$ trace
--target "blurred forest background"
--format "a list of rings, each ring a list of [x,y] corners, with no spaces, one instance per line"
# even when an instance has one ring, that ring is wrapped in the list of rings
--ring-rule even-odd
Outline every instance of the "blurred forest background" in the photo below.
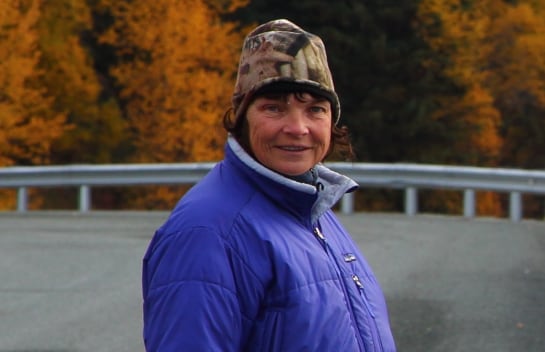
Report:
[[[545,169],[545,1],[539,0],[348,0],[341,1],[301,0],[290,2],[269,0],[2,0],[0,4],[0,166],[63,164],[146,163],[220,161],[226,136],[220,119],[229,107],[242,39],[252,26],[276,18],[286,18],[323,37],[343,111],[341,123],[350,128],[358,162],[398,162]],[[170,209],[184,191],[184,186],[93,189],[93,209]],[[31,189],[31,209],[74,209],[77,190],[55,189]],[[403,204],[401,191],[361,190],[356,197],[359,210],[400,210]],[[461,213],[462,195],[457,192],[427,191],[420,193],[420,211]],[[505,215],[506,196],[484,192],[478,194],[478,215]],[[544,217],[544,197],[525,197],[525,216]],[[15,209],[15,190],[0,190],[0,209]]]

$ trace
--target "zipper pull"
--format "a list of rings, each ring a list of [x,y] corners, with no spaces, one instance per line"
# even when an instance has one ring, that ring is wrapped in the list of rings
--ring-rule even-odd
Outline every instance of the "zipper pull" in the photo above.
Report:
[[[364,289],[364,285],[363,284],[360,280],[358,276],[354,274],[353,276],[352,274],[352,278],[358,288],[362,290]]]
[[[314,230],[315,235],[320,239],[320,240],[325,241],[325,236],[323,235],[318,227],[317,226]]]
[[[372,318],[376,317],[374,312],[369,303],[365,294],[364,287],[364,286],[360,279],[357,275],[353,274],[352,279],[358,288],[360,292],[363,302],[369,313]]]
[[[324,249],[327,253],[327,245],[325,236],[322,234],[318,227],[315,227],[313,232]]]

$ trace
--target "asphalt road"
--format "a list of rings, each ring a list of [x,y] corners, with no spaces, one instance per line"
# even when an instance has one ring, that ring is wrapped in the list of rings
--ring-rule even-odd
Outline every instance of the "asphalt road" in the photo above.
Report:
[[[340,217],[364,252],[381,282],[389,304],[393,331],[400,352],[545,351],[545,222],[525,221],[515,224],[506,220],[490,219],[467,220],[462,218],[422,215],[407,217],[401,214],[356,214]],[[22,214],[0,212],[0,352],[49,352],[94,351],[138,352],[144,350],[141,335],[142,328],[140,275],[141,259],[154,230],[167,217],[165,212],[93,212],[86,214],[71,212],[39,212]]]

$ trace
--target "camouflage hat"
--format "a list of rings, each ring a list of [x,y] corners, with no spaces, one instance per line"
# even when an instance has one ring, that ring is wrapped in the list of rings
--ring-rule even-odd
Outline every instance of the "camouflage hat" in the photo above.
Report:
[[[243,45],[235,88],[232,100],[234,112],[237,120],[245,112],[252,97],[261,88],[282,82],[289,83],[291,87],[299,87],[324,96],[332,103],[333,121],[338,122],[340,115],[340,103],[334,88],[332,77],[328,66],[325,47],[321,39],[317,36],[302,29],[288,20],[280,19],[262,24],[247,35]]]

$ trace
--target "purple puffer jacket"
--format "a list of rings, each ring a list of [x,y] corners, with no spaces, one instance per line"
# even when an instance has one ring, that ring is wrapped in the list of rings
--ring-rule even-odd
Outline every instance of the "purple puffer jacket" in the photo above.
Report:
[[[183,197],[163,226],[157,230],[144,258],[143,275],[144,319],[144,338],[147,351],[222,351],[288,352],[293,351],[367,351],[395,351],[384,296],[368,263],[330,209],[344,193],[357,187],[353,181],[320,165],[316,167],[321,188],[287,179],[263,167],[246,154],[231,137],[226,147],[226,156],[206,177]]]

